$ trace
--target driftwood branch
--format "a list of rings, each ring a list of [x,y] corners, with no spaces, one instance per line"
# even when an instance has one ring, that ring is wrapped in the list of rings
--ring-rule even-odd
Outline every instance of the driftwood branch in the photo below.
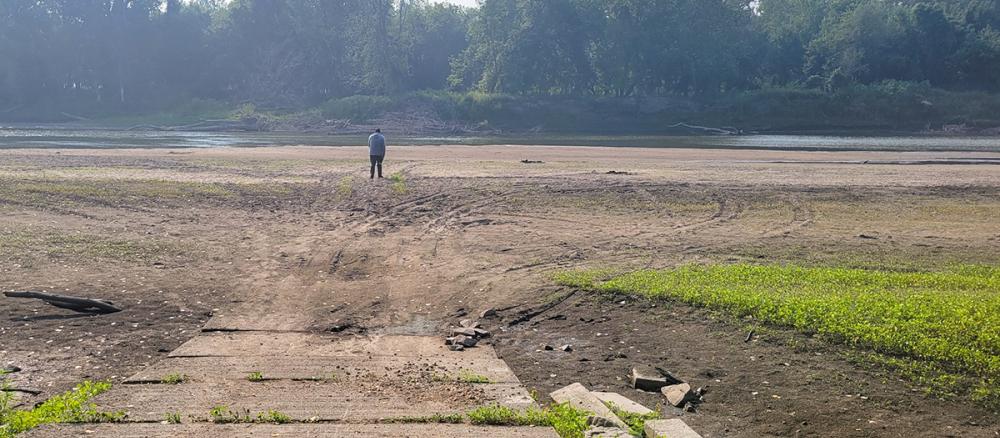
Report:
[[[16,388],[0,388],[0,391],[5,392],[13,392],[24,393],[36,396],[42,394],[42,392],[37,390],[30,389]]]
[[[4,292],[5,297],[16,298],[38,299],[42,300],[49,304],[57,307],[71,310],[83,313],[95,313],[102,314],[113,313],[122,311],[122,309],[116,306],[111,301],[96,299],[75,297],[48,293],[28,291],[22,291],[20,292]]]
[[[711,134],[718,135],[741,135],[741,130],[734,128],[717,128],[694,125],[681,122],[674,125],[668,126],[668,128],[683,128],[691,130],[700,131]]]

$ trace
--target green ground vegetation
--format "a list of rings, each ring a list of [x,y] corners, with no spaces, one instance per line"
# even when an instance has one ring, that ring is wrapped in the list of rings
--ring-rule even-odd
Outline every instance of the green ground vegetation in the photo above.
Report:
[[[470,423],[477,425],[504,426],[530,426],[553,427],[562,438],[582,438],[588,427],[587,420],[591,413],[573,407],[568,404],[555,404],[543,409],[531,408],[521,411],[501,405],[493,405],[483,406],[467,413]]]
[[[94,397],[110,389],[112,385],[108,382],[97,382],[85,381],[66,393],[55,396],[32,408],[25,410],[15,409],[12,404],[13,400],[9,392],[0,392],[0,438],[8,438],[42,425],[57,423],[93,423],[121,421],[126,414],[122,412],[100,412],[94,404],[88,401]]]
[[[388,178],[391,182],[391,186],[392,190],[398,194],[403,194],[407,193],[408,189],[406,185],[406,180],[405,176],[401,173],[394,173]]]
[[[258,371],[250,372],[247,376],[247,380],[251,382],[261,382],[265,380],[263,373]]]
[[[180,413],[175,412],[171,413],[165,414],[164,419],[165,424],[180,424],[182,421]]]
[[[166,384],[175,385],[183,383],[187,380],[187,376],[183,374],[173,373],[174,374],[169,374],[165,376],[161,379],[161,384]]]
[[[948,383],[950,375],[973,379],[972,398],[994,408],[1000,408],[1000,321],[1000,268],[974,265],[957,265],[941,271],[898,272],[894,271],[783,265],[735,265],[686,266],[665,270],[644,270],[615,275],[602,271],[565,272],[557,275],[557,281],[562,284],[599,292],[640,295],[648,298],[677,300],[764,322],[792,328],[880,355],[887,365],[904,365],[912,374],[924,376],[940,384]],[[927,368],[939,371],[937,377],[927,377]]]
[[[661,416],[659,412],[652,412],[648,414],[638,414],[622,410],[613,403],[607,402],[609,403],[605,403],[612,412],[624,422],[629,428],[629,433],[635,436],[640,437],[644,436],[645,424],[647,421],[659,419]]]
[[[20,229],[6,231],[0,230],[0,253],[14,254],[24,258],[26,254],[41,252],[52,258],[72,257],[95,258],[129,262],[146,261],[166,256],[177,256],[185,254],[181,245],[152,239],[124,239],[84,233],[71,233],[49,229]]]
[[[475,373],[469,370],[462,370],[456,380],[463,383],[484,384],[492,383],[490,379],[486,376]]]

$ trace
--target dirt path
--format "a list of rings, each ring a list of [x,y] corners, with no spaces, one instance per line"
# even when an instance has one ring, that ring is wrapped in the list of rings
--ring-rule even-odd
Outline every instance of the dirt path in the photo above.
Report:
[[[299,148],[242,150],[0,151],[0,287],[86,292],[122,303],[127,311],[103,317],[78,317],[31,302],[8,302],[0,332],[0,361],[24,367],[15,382],[50,395],[84,379],[110,379],[121,384],[99,400],[102,406],[129,410],[135,423],[125,433],[113,426],[79,426],[94,433],[221,435],[274,434],[407,435],[410,426],[425,436],[478,436],[485,431],[465,426],[380,424],[376,419],[459,411],[488,402],[524,403],[525,387],[546,392],[575,381],[633,396],[671,416],[681,416],[705,436],[997,436],[998,420],[962,396],[941,402],[889,371],[868,368],[846,361],[843,351],[787,334],[767,334],[743,344],[746,324],[679,305],[657,305],[580,295],[553,285],[550,275],[563,269],[664,267],[703,262],[797,263],[923,269],[953,262],[1000,264],[1000,165],[940,164],[942,160],[997,158],[994,154],[831,153],[530,147],[418,147],[394,149],[388,173],[401,172],[397,182],[359,178],[361,148]],[[628,368],[637,363],[661,365],[713,390],[697,413],[677,412],[657,398],[630,393],[623,381]],[[444,352],[440,341],[450,326],[489,307],[500,311],[483,322],[496,336],[483,349],[462,353]],[[309,423],[290,425],[211,425],[208,411],[220,404],[255,415],[273,409]],[[489,376],[490,385],[460,384],[443,378],[465,371]],[[148,384],[175,372],[191,376],[181,385]],[[182,413],[184,425],[155,425],[170,411]],[[545,351],[543,345],[574,344],[574,353]],[[245,378],[255,370],[268,380],[254,383]],[[495,436],[522,432],[488,429]]]

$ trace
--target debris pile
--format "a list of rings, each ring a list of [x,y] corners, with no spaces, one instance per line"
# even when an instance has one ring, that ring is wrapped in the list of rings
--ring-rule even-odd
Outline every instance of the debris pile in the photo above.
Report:
[[[460,320],[459,326],[451,329],[451,337],[446,338],[446,343],[451,351],[461,351],[467,348],[475,347],[481,339],[487,338],[491,336],[491,332],[482,328],[479,320],[467,319]]]
[[[675,377],[669,372],[663,369],[644,366],[637,366],[632,369],[629,377],[633,387],[646,392],[661,392],[672,406],[693,412],[696,405],[703,401],[706,390],[700,387],[693,391],[690,384]]]
[[[550,397],[557,403],[565,403],[575,408],[594,413],[587,421],[589,428],[584,436],[613,438],[618,437],[632,437],[629,427],[617,414],[648,417],[654,414],[654,411],[619,394],[608,392],[591,392],[580,383],[575,383],[550,393]],[[651,419],[646,421],[643,432],[646,437],[702,438],[679,419]],[[661,380],[654,375],[645,375],[651,379],[639,378],[639,382],[650,387],[658,385]],[[663,390],[671,385],[659,387]],[[633,377],[637,374],[634,368]]]

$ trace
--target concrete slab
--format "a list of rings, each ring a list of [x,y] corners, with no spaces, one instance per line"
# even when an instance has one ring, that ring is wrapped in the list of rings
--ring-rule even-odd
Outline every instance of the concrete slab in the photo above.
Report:
[[[130,422],[162,421],[167,413],[180,413],[184,419],[208,420],[210,411],[217,406],[224,406],[236,412],[248,410],[251,416],[271,410],[279,411],[295,420],[344,421],[364,422],[392,418],[462,413],[484,404],[497,403],[517,409],[525,409],[534,403],[527,391],[520,384],[462,384],[449,382],[358,379],[358,381],[335,382],[270,381],[251,383],[246,380],[172,385],[128,385],[101,395],[94,399],[99,409],[106,411],[126,411]]]
[[[689,427],[680,419],[676,419],[646,421],[645,426],[645,437],[650,438],[703,438]]]
[[[346,337],[326,336],[304,333],[274,332],[234,332],[230,333],[208,333],[194,338],[172,352],[169,357],[282,356],[315,357],[331,357],[352,356],[363,357],[386,356],[408,357],[431,356],[455,356],[467,360],[474,359],[497,358],[495,351],[488,347],[472,348],[462,352],[453,352],[449,351],[442,338],[423,336],[356,336]]]
[[[362,357],[353,356],[335,357],[300,357],[293,360],[285,357],[265,356],[230,357],[180,357],[168,358],[146,368],[129,378],[125,383],[158,383],[165,375],[184,374],[189,382],[201,382],[245,379],[250,372],[260,372],[268,379],[292,379],[349,380],[357,378],[426,379],[455,380],[464,373],[486,377],[493,383],[520,383],[517,378],[504,361],[490,358],[463,358],[459,352],[445,356],[429,357],[390,356]]]
[[[434,424],[300,424],[278,425],[234,425],[190,424],[173,425],[151,424],[85,424],[81,425],[49,425],[18,436],[28,438],[46,438],[92,436],[99,437],[113,436],[118,438],[172,437],[193,438],[211,437],[216,438],[241,437],[338,438],[387,437],[431,438],[457,438],[480,437],[505,438],[559,438],[551,428],[531,427],[477,427],[466,425]]]
[[[569,403],[571,406],[591,412],[597,416],[607,420],[621,428],[627,429],[625,423],[620,419],[599,399],[595,396],[580,383],[575,383],[551,393],[550,397],[558,403]]]
[[[611,403],[618,409],[627,412],[639,415],[647,415],[655,412],[638,403],[618,393],[606,392],[590,392],[600,400],[606,404]]]

